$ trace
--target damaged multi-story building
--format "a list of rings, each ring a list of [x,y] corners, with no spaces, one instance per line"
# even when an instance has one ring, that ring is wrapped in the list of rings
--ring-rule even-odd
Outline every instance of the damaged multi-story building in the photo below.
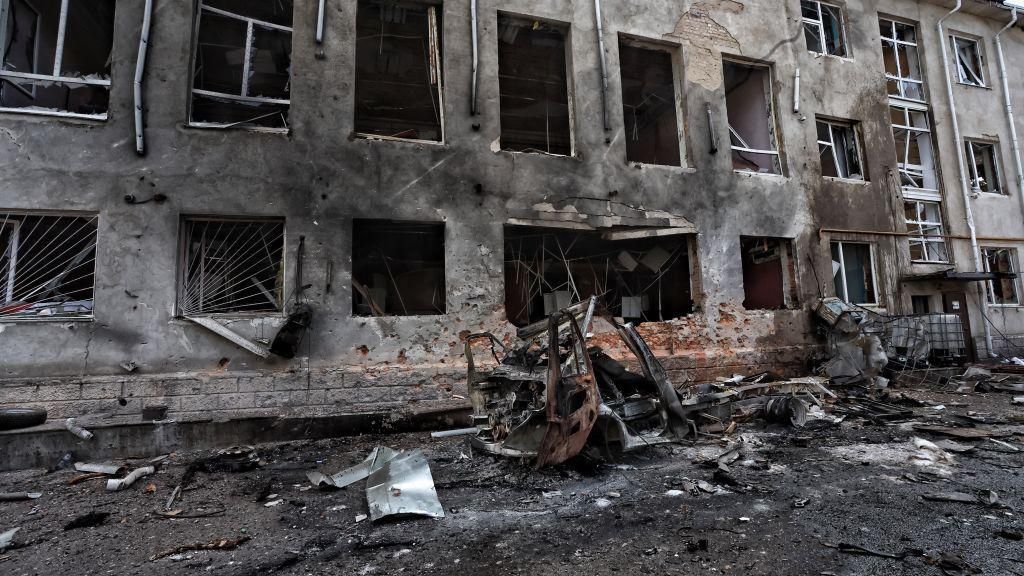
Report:
[[[1024,125],[1024,34],[1010,7],[988,0],[639,0],[597,1],[473,0],[0,0],[0,406],[45,406],[53,417],[93,414],[136,415],[146,406],[167,406],[169,416],[356,413],[465,405],[464,339],[482,331],[506,336],[575,302],[598,297],[592,342],[616,356],[616,333],[605,317],[632,322],[677,382],[769,370],[785,375],[805,374],[822,349],[812,310],[827,295],[892,316],[943,314],[958,318],[964,359],[1016,354],[1024,344],[1024,288],[1018,275],[1024,250],[1024,193],[1018,132]]]

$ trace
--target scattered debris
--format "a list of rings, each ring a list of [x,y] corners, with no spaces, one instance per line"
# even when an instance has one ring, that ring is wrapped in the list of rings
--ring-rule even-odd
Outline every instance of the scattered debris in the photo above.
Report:
[[[109,491],[117,491],[130,486],[138,479],[149,475],[155,473],[155,468],[152,466],[148,466],[134,469],[132,472],[122,479],[111,479],[107,481],[106,488]]]
[[[982,496],[960,492],[949,492],[929,493],[922,496],[925,500],[934,501],[960,503],[999,507],[999,497],[997,493],[989,490],[984,492]]]
[[[899,553],[894,554],[879,551],[853,544],[841,542],[835,545],[825,544],[826,546],[833,547],[841,552],[850,554],[863,555],[901,560],[912,554],[919,554],[920,551],[905,549]]]
[[[247,535],[234,540],[225,538],[219,539],[206,543],[187,544],[155,554],[148,559],[154,561],[169,556],[189,551],[214,550],[231,550],[246,542],[250,539]]]
[[[15,492],[11,493],[0,493],[0,502],[19,501],[38,499],[42,497],[42,493],[32,492]]]
[[[359,464],[330,476],[314,471],[307,473],[307,477],[314,486],[327,486],[340,489],[366,478],[373,472],[397,456],[398,452],[385,447],[376,447],[364,461]]]
[[[426,457],[419,449],[406,452],[402,452],[369,474],[366,491],[371,519],[375,521],[391,515],[421,515],[436,518],[444,518],[444,510],[438,499]]]
[[[265,503],[264,506],[267,507],[274,507],[284,503],[285,499],[278,499]]]
[[[100,474],[113,476],[121,474],[125,471],[125,467],[123,466],[108,464],[94,464],[77,462],[74,466],[75,470],[81,472],[98,473]]]
[[[470,428],[466,428],[443,431],[438,431],[430,433],[432,438],[442,438],[466,435],[470,435],[478,433],[479,431],[475,426]]]
[[[13,546],[13,541],[14,535],[22,528],[16,527],[0,533],[0,552],[2,552],[9,548]]]
[[[76,436],[84,440],[89,440],[93,438],[93,434],[89,431],[77,425],[75,418],[68,418],[65,422],[65,426],[67,430]]]
[[[80,516],[65,524],[64,531],[74,530],[74,529],[95,527],[104,524],[111,514],[107,512],[90,512],[81,516]]]

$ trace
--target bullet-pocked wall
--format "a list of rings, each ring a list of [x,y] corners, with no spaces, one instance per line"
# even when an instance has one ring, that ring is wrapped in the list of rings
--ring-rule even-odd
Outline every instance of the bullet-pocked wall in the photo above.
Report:
[[[905,230],[893,215],[894,195],[886,177],[894,157],[877,25],[878,1],[842,1],[848,56],[815,55],[808,51],[799,0],[742,2],[734,0],[604,2],[603,20],[608,86],[604,102],[593,1],[480,0],[477,115],[471,115],[472,45],[469,0],[428,3],[437,9],[442,142],[362,137],[356,133],[357,1],[326,0],[324,43],[315,42],[318,1],[295,0],[292,29],[287,133],[188,126],[196,3],[156,0],[143,89],[146,155],[135,155],[132,89],[144,3],[117,2],[108,117],[105,121],[0,113],[0,211],[80,211],[98,215],[93,321],[0,321],[0,404],[44,404],[58,415],[96,412],[137,413],[142,404],[164,403],[181,416],[218,410],[241,414],[269,411],[344,412],[463,403],[463,337],[479,330],[512,336],[505,309],[505,229],[511,223],[684,221],[693,226],[691,269],[692,313],[676,319],[642,324],[641,331],[677,378],[687,369],[698,378],[765,369],[799,372],[818,346],[809,308],[819,296],[832,294],[831,240],[868,241],[876,247],[879,305],[898,310],[899,243],[889,236],[819,234],[819,229]],[[313,311],[312,325],[294,359],[260,358],[178,315],[184,232],[190,217],[284,219],[281,293],[292,303],[296,285]],[[499,14],[565,29],[572,156],[501,150],[502,117],[499,73]],[[353,284],[353,230],[356,219],[443,224],[443,308],[434,313],[404,316],[361,314]],[[621,38],[672,53],[682,146],[679,167],[627,162],[631,123],[624,111],[619,49]],[[780,175],[735,171],[722,59],[766,67]],[[746,310],[741,236],[790,240],[792,293],[784,310]],[[852,123],[859,135],[865,181],[822,176],[817,119]],[[272,337],[284,316],[248,313],[235,318],[230,327],[251,338]],[[614,337],[598,333],[594,340],[615,350]],[[296,278],[300,238],[303,245],[301,280]],[[1019,34],[1010,49],[1021,54]],[[160,193],[167,201],[144,202]]]

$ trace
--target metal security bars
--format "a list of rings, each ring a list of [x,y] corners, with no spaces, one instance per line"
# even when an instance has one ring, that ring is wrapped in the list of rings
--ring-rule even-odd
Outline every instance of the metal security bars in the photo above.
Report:
[[[911,259],[916,262],[935,262],[946,263],[949,259],[943,229],[941,206],[940,202],[912,201],[906,201],[904,204],[907,229],[910,235],[909,240]]]
[[[0,320],[81,319],[93,316],[94,284],[97,233],[97,215],[50,215],[23,213],[1,213],[0,218]]]
[[[950,38],[954,53],[958,82],[965,84],[982,87],[986,87],[981,48],[977,40],[953,35]]]
[[[178,315],[187,316],[210,314],[281,312],[284,299],[283,257],[284,243],[284,221],[199,218],[190,217],[183,220],[180,274],[178,297]]]
[[[817,120],[817,136],[823,176],[857,180],[866,180],[862,169],[860,145],[856,127],[851,123],[845,123]]]
[[[290,80],[293,1],[289,0],[201,0],[197,15],[190,122],[191,126],[223,128],[242,126],[253,128],[288,129],[288,113],[290,105]]]
[[[848,52],[842,11],[840,7],[811,0],[802,0],[801,5],[802,19],[808,50],[821,54],[827,54],[842,57],[848,57]]]
[[[0,110],[99,119],[106,119],[109,97],[115,0],[0,0],[0,46],[4,47],[0,71]]]
[[[914,25],[880,18],[880,31],[884,63],[889,96],[916,101],[925,101],[925,91],[917,40],[917,30]]]

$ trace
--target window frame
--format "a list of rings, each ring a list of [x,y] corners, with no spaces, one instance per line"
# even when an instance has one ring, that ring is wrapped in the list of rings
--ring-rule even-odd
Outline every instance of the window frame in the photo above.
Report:
[[[824,52],[814,50],[809,46],[805,47],[810,53],[847,59],[852,58],[846,30],[846,19],[843,6],[817,0],[800,0],[801,23],[806,42],[807,26],[815,26],[818,30],[821,46]],[[828,51],[825,32],[826,30],[823,13],[822,6],[827,6],[836,10],[839,21],[839,29],[841,43],[843,50],[843,54],[834,54]],[[805,4],[812,4],[816,6],[817,20],[803,16],[803,9]]]
[[[206,6],[203,0],[196,0],[191,59],[189,66],[188,87],[187,126],[191,128],[212,129],[228,129],[239,128],[257,132],[290,133],[290,124],[285,127],[245,126],[246,123],[259,118],[246,121],[225,124],[213,122],[194,121],[192,117],[194,99],[194,95],[225,99],[237,103],[260,103],[291,107],[291,99],[282,99],[253,96],[248,96],[249,73],[254,45],[254,27],[259,26],[288,33],[294,50],[294,4],[293,8],[293,26],[289,27],[244,16],[222,9]],[[246,42],[242,74],[241,94],[231,94],[194,88],[195,75],[199,46],[199,34],[204,10],[219,16],[239,20],[246,23]],[[291,70],[289,70],[289,84],[291,80]]]
[[[935,188],[929,188],[904,185],[900,178],[900,186],[906,192],[920,196],[940,198],[939,190],[941,186],[939,180],[937,153],[934,140],[934,133],[931,128],[931,119],[927,108],[911,106],[904,103],[899,104],[890,102],[890,121],[895,143],[898,129],[907,132],[906,145],[901,152],[897,147],[897,171],[915,181],[919,179],[924,185],[929,177],[928,171],[931,170],[931,178],[935,184]],[[923,164],[909,164],[911,135],[915,140],[925,133],[928,137],[928,143],[927,150],[932,162],[932,168],[928,168]],[[892,124],[892,114],[894,110],[902,111],[905,124]],[[920,114],[924,121],[926,126],[922,128],[913,124],[915,114]],[[918,149],[923,149],[918,141]]]
[[[986,297],[988,305],[994,307],[1022,307],[1022,298],[1021,291],[1022,287],[1019,256],[1018,249],[1013,247],[982,247],[982,256],[983,270],[987,273],[992,273],[989,258],[989,253],[1005,250],[1009,255],[1010,273],[1018,275],[1012,281],[1014,289],[1015,302],[995,303],[995,297],[994,284],[992,280],[986,280]]]
[[[980,194],[989,194],[997,196],[1008,196],[1008,192],[1005,188],[998,142],[987,140],[969,138],[965,138],[964,143],[965,147],[964,151],[968,164],[968,169],[971,186],[971,191]],[[975,151],[975,146],[982,147],[987,147],[991,149],[992,163],[995,179],[995,190],[983,190],[974,183],[979,181],[980,176],[977,172],[977,157]]]
[[[732,126],[728,118],[728,94],[725,99],[726,119],[729,134],[731,156],[737,152],[772,156],[776,158],[773,167],[777,167],[777,171],[765,172],[733,168],[733,172],[748,174],[780,176],[785,177],[786,173],[785,164],[781,148],[780,127],[776,112],[777,108],[774,92],[774,82],[773,65],[766,63],[758,63],[726,56],[722,58],[723,70],[726,63],[749,68],[760,68],[765,70],[765,100],[769,108],[768,113],[768,126],[774,150],[762,150],[751,148],[742,137]],[[731,144],[734,137],[742,146],[738,146]]]
[[[815,130],[819,153],[819,161],[822,153],[821,147],[826,146],[831,148],[833,160],[838,176],[824,176],[822,177],[853,182],[869,182],[864,163],[864,155],[861,134],[860,136],[859,122],[843,120],[837,120],[824,117],[815,117]],[[841,166],[838,154],[839,148],[836,144],[835,128],[849,130],[853,137],[857,163],[860,169],[860,179],[841,174]],[[825,142],[817,138],[817,130],[820,125],[824,125],[828,127],[830,142]]]
[[[854,305],[869,307],[881,307],[881,295],[878,288],[878,277],[877,260],[875,252],[875,245],[872,243],[841,240],[831,240],[829,257],[831,263],[831,245],[835,244],[839,246],[840,266],[839,272],[841,275],[842,281],[843,295],[835,294],[845,302],[849,302],[849,290],[848,281],[846,275],[844,246],[848,244],[853,245],[868,246],[872,275],[872,287],[876,302],[858,303]]]
[[[978,38],[950,32],[949,37],[952,47],[954,62],[954,69],[956,74],[957,82],[962,85],[983,88],[988,88],[987,75],[985,72],[985,57],[981,40]],[[973,46],[978,68],[976,76],[977,83],[970,81],[965,77],[965,73],[969,73],[970,69],[961,64],[960,53],[957,45],[962,42],[969,43]]]
[[[938,222],[926,220],[905,220],[909,232],[912,224],[917,226],[921,230],[922,234],[918,236],[908,235],[908,243],[911,247],[916,244],[920,245],[926,257],[930,254],[928,244],[941,244],[946,255],[946,260],[934,260],[928,259],[920,260],[911,258],[911,262],[930,264],[939,263],[946,264],[950,263],[948,242],[946,242],[943,217],[943,206],[941,201],[904,198],[904,214],[906,210],[906,204],[915,204],[915,213],[919,214],[923,211],[916,205],[925,204],[931,204],[935,205],[939,218]],[[924,234],[925,227],[938,229],[938,236]]]
[[[896,27],[900,25],[913,28],[916,39],[920,31],[917,24],[879,16],[879,24],[886,24],[890,36],[881,35],[880,39],[883,45],[883,59],[885,44],[891,45],[895,59],[898,74],[894,76],[885,71],[886,82],[895,81],[899,94],[889,94],[890,98],[895,98],[906,101],[923,103],[927,102],[927,95],[923,62],[919,46],[919,40],[914,42],[897,39]],[[900,46],[912,51],[916,56],[920,78],[915,78],[911,75],[906,75],[903,69],[899,55]],[[914,84],[919,87],[921,98],[908,97],[904,84],[906,83]]]
[[[94,78],[65,76],[60,73],[63,62],[64,43],[68,22],[69,4],[71,0],[61,0],[60,18],[58,24],[53,66],[53,74],[41,74],[3,70],[3,54],[0,52],[0,79],[27,80],[87,86],[97,86],[106,88],[109,97],[112,82],[111,78]],[[107,110],[100,114],[87,114],[58,110],[0,107],[0,112],[74,118],[90,120],[105,121],[109,118],[109,101]],[[10,0],[0,0],[0,27],[4,27],[0,34],[0,39],[4,39]],[[26,0],[26,4],[37,14],[34,54],[38,58],[41,24],[38,17],[39,12]],[[7,84],[23,92],[23,88],[11,81]],[[32,96],[35,96],[36,85],[32,84]],[[112,46],[117,37],[116,29],[112,39]]]
[[[633,48],[668,54],[671,60],[672,77],[671,82],[673,89],[674,107],[676,118],[676,130],[680,159],[679,164],[653,164],[629,159],[627,150],[626,161],[630,164],[655,167],[676,168],[688,168],[685,119],[686,114],[683,75],[681,45],[619,33],[617,38],[619,47],[623,45]],[[624,100],[621,66],[620,67],[619,79],[620,99]],[[623,126],[626,127],[625,106],[623,101]]]

